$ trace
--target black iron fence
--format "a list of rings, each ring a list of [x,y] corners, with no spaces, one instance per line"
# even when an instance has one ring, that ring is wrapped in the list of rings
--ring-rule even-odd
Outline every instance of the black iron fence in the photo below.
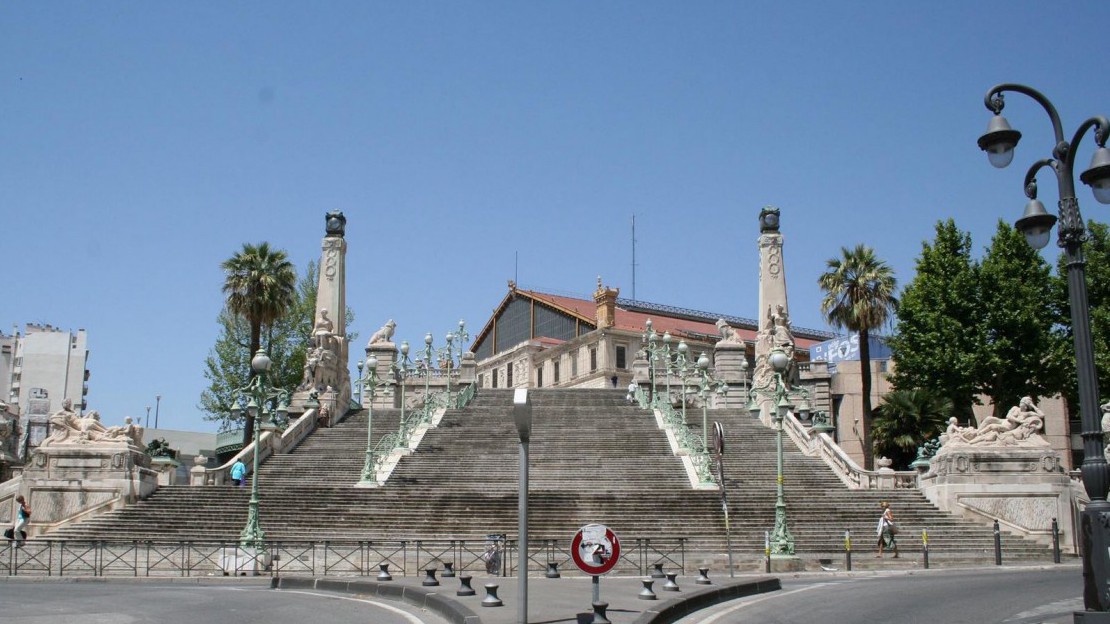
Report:
[[[385,569],[391,574],[406,576],[424,575],[426,568],[508,576],[517,574],[519,567],[519,543],[512,540],[456,540],[306,541],[270,542],[257,551],[242,548],[235,541],[156,541],[32,539],[17,547],[13,542],[0,543],[0,564],[9,576],[182,577],[244,575],[378,576]],[[659,564],[685,574],[687,538],[622,539],[622,554],[612,574],[643,576]],[[529,540],[528,572],[549,572],[553,563],[560,570],[576,573],[570,552],[570,540]],[[488,565],[495,555],[495,566]]]

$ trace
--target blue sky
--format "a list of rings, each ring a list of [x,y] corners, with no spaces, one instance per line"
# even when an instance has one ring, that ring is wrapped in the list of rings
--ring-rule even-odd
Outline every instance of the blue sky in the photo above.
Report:
[[[0,4],[0,207],[6,287],[0,305],[3,330],[32,321],[89,331],[90,403],[110,425],[141,414],[161,394],[161,427],[208,430],[196,407],[222,301],[220,263],[247,242],[265,241],[287,250],[299,269],[318,257],[325,211],[340,209],[348,216],[348,299],[363,341],[389,317],[398,321],[397,338],[418,342],[427,330],[441,339],[462,317],[476,333],[515,276],[525,288],[588,295],[597,277],[633,296],[631,216],[636,215],[637,299],[751,317],[757,315],[757,215],[764,204],[781,208],[790,306],[795,324],[823,329],[816,278],[841,247],[865,242],[893,266],[902,284],[912,279],[914,260],[938,219],[954,217],[981,252],[999,220],[1021,216],[1023,172],[1053,146],[1048,118],[1032,101],[1011,95],[1005,115],[1025,135],[1009,170],[992,169],[975,142],[989,120],[982,95],[998,82],[1023,82],[1043,91],[1060,110],[1068,136],[1091,114],[1110,114],[1104,3],[962,2],[481,2],[213,2],[8,2]],[[1083,186],[1079,201],[1085,217],[1110,220]],[[1057,201],[1055,184],[1041,174],[1041,197],[1050,208]],[[1094,146],[1089,135],[1079,149],[1083,169]]]

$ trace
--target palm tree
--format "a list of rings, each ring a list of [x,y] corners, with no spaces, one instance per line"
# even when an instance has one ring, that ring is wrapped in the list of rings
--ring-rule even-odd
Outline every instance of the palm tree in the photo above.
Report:
[[[854,249],[842,248],[842,257],[827,260],[827,271],[818,278],[819,285],[825,294],[820,308],[832,326],[859,333],[862,403],[863,450],[865,469],[873,470],[873,450],[871,438],[871,379],[869,345],[869,333],[887,322],[895,307],[896,280],[890,267],[876,257],[872,249],[858,244]]]
[[[250,325],[249,359],[261,347],[261,333],[263,326],[270,326],[285,315],[296,299],[296,272],[285,251],[271,249],[267,242],[256,245],[245,243],[242,250],[223,262],[221,266],[226,274],[223,291],[226,295],[226,306],[233,313],[245,319]],[[251,441],[253,434],[253,420],[247,417],[244,428],[244,446]],[[250,370],[251,379],[256,374]]]
[[[917,388],[909,390],[896,390],[886,394],[876,410],[873,426],[874,447],[893,459],[895,466],[904,469],[916,458],[917,448],[943,431],[953,410],[951,401],[930,390]]]

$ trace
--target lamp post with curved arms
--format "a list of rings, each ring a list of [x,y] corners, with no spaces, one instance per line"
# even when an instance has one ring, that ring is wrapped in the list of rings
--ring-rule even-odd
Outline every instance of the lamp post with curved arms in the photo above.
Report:
[[[389,381],[380,379],[377,373],[377,369],[379,362],[375,356],[371,355],[366,362],[367,378],[363,379],[361,375],[361,367],[359,376],[360,395],[364,384],[369,399],[367,410],[368,425],[367,430],[367,444],[364,465],[361,475],[360,486],[377,485],[377,474],[372,437],[372,426],[374,401],[377,389],[381,386],[388,385]]]
[[[668,403],[672,403],[673,399],[671,392],[671,385],[672,353],[670,345],[672,340],[671,334],[667,331],[665,331],[662,338],[663,346],[663,358],[665,367],[666,391],[666,399]]]
[[[658,335],[653,328],[653,323],[650,318],[645,320],[645,331],[642,335],[643,347],[648,359],[650,388],[649,401],[654,406],[657,397],[656,392],[656,362],[658,358],[658,354],[661,350],[657,343],[657,339]]]
[[[682,423],[686,424],[686,395],[687,379],[690,372],[688,368],[689,361],[688,352],[689,348],[684,340],[680,340],[677,349],[677,355],[675,359],[674,365],[676,373],[682,382],[681,389]]]
[[[391,364],[391,370],[396,380],[400,385],[400,415],[399,436],[403,436],[406,425],[406,388],[407,378],[412,371],[412,363],[408,356],[410,349],[408,341],[401,341],[399,357]]]
[[[789,364],[789,356],[780,348],[776,347],[771,352],[768,358],[776,377],[776,393],[777,401],[774,416],[776,427],[776,464],[777,470],[775,516],[775,524],[770,536],[770,554],[789,557],[794,557],[794,539],[788,528],[784,492],[783,424],[787,412],[793,407],[790,403],[786,386],[782,377]]]
[[[1084,487],[1090,499],[1081,519],[1085,608],[1091,611],[1110,612],[1110,593],[1107,588],[1110,577],[1110,503],[1106,500],[1110,485],[1110,470],[1105,457],[1100,419],[1097,411],[1099,392],[1090,325],[1083,244],[1088,237],[1075,193],[1074,168],[1078,145],[1087,131],[1093,129],[1097,146],[1088,169],[1080,175],[1080,181],[1092,187],[1096,200],[1104,204],[1110,203],[1110,150],[1104,146],[1110,132],[1110,120],[1101,115],[1092,117],[1082,123],[1069,143],[1065,138],[1063,127],[1054,105],[1040,92],[1022,84],[1004,83],[991,87],[984,99],[985,107],[994,113],[986,133],[978,139],[978,146],[986,152],[992,165],[1000,169],[1010,164],[1021,133],[1012,129],[1002,114],[1005,92],[1021,93],[1036,101],[1046,111],[1053,127],[1055,142],[1051,158],[1038,159],[1025,175],[1025,193],[1029,200],[1023,215],[1014,225],[1034,248],[1041,249],[1048,243],[1051,229],[1057,221],[1037,198],[1036,174],[1044,168],[1052,169],[1057,179],[1059,194],[1058,209],[1059,215],[1058,244],[1065,252],[1069,300],[1076,361],[1084,457],[1081,467]]]
[[[727,393],[727,384],[720,380],[716,379],[710,371],[710,358],[703,352],[696,361],[696,368],[699,378],[699,387],[698,391],[701,404],[703,420],[702,425],[702,451],[708,459],[708,429],[707,410],[710,392],[721,394]]]
[[[264,532],[259,525],[259,510],[258,471],[260,459],[260,428],[269,431],[277,430],[277,426],[273,419],[275,415],[283,421],[288,410],[288,391],[270,385],[267,375],[272,363],[264,350],[259,349],[251,360],[251,366],[256,375],[246,386],[236,390],[237,395],[232,412],[233,417],[238,417],[243,409],[242,402],[245,397],[249,398],[245,406],[248,417],[254,420],[252,482],[247,523],[240,536],[240,543],[243,548],[257,549],[262,547],[264,542]],[[269,417],[265,422],[261,422],[263,417]],[[276,400],[276,407],[270,407]]]

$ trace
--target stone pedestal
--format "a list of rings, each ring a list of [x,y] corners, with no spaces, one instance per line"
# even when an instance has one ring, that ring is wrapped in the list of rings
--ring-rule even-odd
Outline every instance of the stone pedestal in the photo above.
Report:
[[[92,443],[85,444],[62,444],[45,446],[35,450],[23,473],[24,489],[30,496],[30,504],[34,511],[28,534],[34,535],[84,516],[114,509],[146,497],[157,488],[158,474],[151,469],[150,458],[138,447],[121,443]]]
[[[374,392],[373,407],[380,408],[391,408],[398,407],[395,389],[394,377],[391,366],[396,359],[398,350],[395,344],[391,342],[380,342],[367,345],[365,349],[365,362],[369,362],[372,357],[377,359],[376,373],[378,385]],[[360,396],[361,407],[365,409],[370,406],[369,376],[370,377],[369,363],[363,373],[362,381],[363,385]]]
[[[747,387],[747,376],[748,370],[746,358],[746,347],[742,344],[731,344],[718,342],[714,350],[714,364],[716,376],[728,385],[728,392],[725,396],[717,398],[715,406],[727,408],[746,409],[748,404]]]
[[[170,457],[160,456],[151,458],[151,468],[157,473],[157,482],[159,486],[168,485],[175,485],[179,482],[177,476],[180,463],[175,459]]]
[[[772,554],[770,557],[770,568],[772,573],[800,572],[804,570],[804,564],[798,556],[794,555],[778,555]]]
[[[1071,482],[1062,469],[1060,456],[1046,444],[1041,448],[1019,447],[943,446],[931,461],[929,470],[921,479],[921,488],[926,497],[943,511],[957,514],[984,524],[992,524],[996,518],[1002,527],[1050,546],[1052,518],[1056,518],[1061,532],[1061,544],[1075,544]]]

